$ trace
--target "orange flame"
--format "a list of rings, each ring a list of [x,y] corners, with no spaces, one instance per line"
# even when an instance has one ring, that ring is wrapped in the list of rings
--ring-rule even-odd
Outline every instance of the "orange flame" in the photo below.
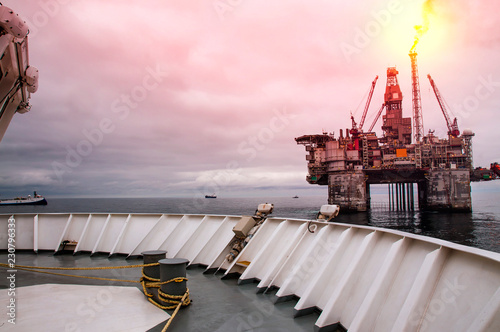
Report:
[[[416,31],[415,40],[413,45],[410,50],[410,53],[413,52],[419,41],[419,40],[429,29],[430,22],[429,17],[434,11],[434,0],[427,0],[423,3],[422,8],[422,23],[421,25],[417,25],[414,27]]]

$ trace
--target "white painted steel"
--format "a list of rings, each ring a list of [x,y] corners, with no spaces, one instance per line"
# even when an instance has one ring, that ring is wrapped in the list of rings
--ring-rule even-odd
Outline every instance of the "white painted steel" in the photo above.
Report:
[[[307,223],[300,223],[295,231],[292,236],[287,238],[285,234],[283,234],[283,238],[286,240],[281,249],[278,249],[278,251],[274,257],[274,263],[267,269],[262,269],[263,275],[256,276],[260,281],[257,287],[261,289],[269,288],[272,284],[273,279],[282,268],[287,260],[297,247],[299,242],[301,241],[306,234]]]
[[[279,224],[285,220],[281,219],[276,219],[271,222],[269,218],[260,226],[258,230],[254,235],[251,241],[252,245],[247,245],[236,258],[231,264],[226,261],[224,261],[221,267],[223,269],[227,269],[225,275],[228,275],[230,273],[240,273],[244,272],[246,268],[240,265],[237,265],[237,263],[242,262],[250,262],[250,266],[254,260],[254,258],[258,256],[264,246],[268,244],[274,233]]]
[[[98,249],[98,247],[105,232],[111,218],[111,214],[108,214],[103,224],[99,228],[97,240],[95,241],[93,246],[92,249],[92,254],[94,254]],[[91,222],[94,223],[94,221]]]
[[[121,241],[129,223],[131,216],[129,213],[120,231],[120,233],[117,238],[112,248],[109,252],[109,254],[110,256],[116,253],[116,249],[119,244]]]
[[[137,246],[129,255],[140,255],[142,252],[150,250],[158,250],[161,245],[164,241],[171,233],[180,222],[183,216],[181,215],[162,215],[156,222],[154,225],[144,237]]]
[[[416,313],[418,314],[417,310],[428,302],[428,300],[435,288],[436,281],[441,271],[447,255],[449,251],[447,248],[440,248],[433,251],[427,255],[419,271],[411,288],[408,296],[400,311],[392,330],[394,331],[415,330],[416,326],[420,325],[420,321],[421,317],[414,318]]]
[[[403,238],[393,243],[390,248],[380,268],[379,272],[373,281],[356,315],[355,319],[350,325],[350,329],[363,331],[370,330],[380,312],[380,309],[386,300],[391,287],[394,283],[394,280],[409,245],[410,240]]]
[[[328,253],[333,249],[329,247],[329,243],[335,243],[327,240],[329,235],[333,237],[338,236],[341,232],[339,229],[334,232],[328,232],[328,228],[324,225],[318,224],[321,229],[317,229],[314,233],[308,233],[302,238],[295,251],[289,256],[289,260],[283,265],[281,270],[275,276],[272,285],[280,287],[276,294],[278,298],[288,297],[293,295],[302,296],[312,277],[317,274],[318,270],[323,264],[324,260],[328,257]]]
[[[64,214],[54,215],[39,214],[34,217],[35,223],[37,229],[34,233],[39,235],[33,238],[37,243],[38,250],[53,250],[61,242],[59,241],[62,234],[65,232],[69,217],[69,216]]]
[[[471,323],[467,332],[482,331],[500,331],[500,321],[498,318],[498,314],[500,311],[500,287],[495,293],[488,303],[484,306],[483,310],[477,315],[475,320]]]
[[[339,282],[331,296],[329,297],[324,309],[318,320],[319,325],[329,325],[334,324],[340,321],[348,326],[350,326],[369,290],[372,283],[376,277],[391,246],[397,240],[390,234],[375,231],[365,236],[360,246],[356,251],[355,254],[347,268],[343,273]]]
[[[9,248],[8,247],[8,219],[13,216],[8,215],[2,215],[4,216],[0,216],[0,248],[5,249]]]
[[[295,309],[297,315],[306,314],[314,308],[322,309],[316,324],[317,328],[327,328],[338,323],[352,331],[500,331],[500,254],[463,246],[440,240],[391,230],[362,226],[277,218],[269,218],[260,227],[248,244],[231,264],[225,260],[233,238],[232,228],[243,217],[235,216],[135,214],[50,214],[30,215],[13,215],[16,221],[16,249],[58,250],[62,241],[78,242],[74,251],[102,252],[135,255],[147,250],[165,249],[168,257],[180,257],[189,259],[191,264],[205,265],[209,269],[223,268],[227,274],[240,273],[240,281],[257,279],[261,290],[277,286],[276,299],[283,300],[298,297]],[[10,215],[0,215],[0,249],[8,249],[7,226]]]
[[[192,260],[198,255],[205,245],[205,244],[215,233],[218,229],[224,219],[224,216],[205,216],[197,226],[189,237],[185,238],[183,244],[177,253],[175,253],[175,256],[184,258],[188,259],[191,264]]]
[[[127,217],[127,221],[128,220],[124,226],[122,234],[115,247],[113,251],[110,255],[115,253],[124,254],[128,254],[134,250],[144,238],[162,215],[151,215],[135,214],[131,214]]]
[[[37,252],[39,248],[38,243],[39,234],[38,229],[39,231],[38,223],[39,215],[35,215],[34,218],[34,223],[33,230],[34,228],[33,235],[33,248],[35,252]]]
[[[94,252],[99,241],[101,237],[102,230],[109,216],[107,215],[95,214],[91,214],[87,220],[84,233],[83,232],[79,243],[78,250],[79,251]]]
[[[310,309],[316,307],[323,310],[329,298],[331,297],[345,272],[348,268],[353,256],[356,254],[356,250],[360,247],[362,240],[371,232],[363,229],[350,228],[343,231],[339,240],[339,244],[330,254],[316,274],[312,275],[310,279],[306,281],[307,286],[303,294],[295,307],[296,311],[301,311]],[[357,232],[363,232],[363,236],[355,236]]]
[[[116,243],[123,231],[123,228],[126,224],[127,219],[129,215],[117,214],[110,214],[108,217],[104,226],[102,229],[99,239],[96,243],[93,253],[98,252],[108,253],[112,253],[114,247]]]
[[[173,230],[167,238],[165,238],[162,244],[159,248],[161,250],[167,250],[167,258],[174,257],[181,257],[176,255],[183,247],[190,238],[200,226],[203,221],[206,217],[202,215],[184,215],[180,221]]]
[[[199,251],[195,257],[191,260],[191,264],[196,264],[211,265],[217,258],[221,253],[226,253],[225,249],[229,244],[234,237],[233,228],[238,222],[242,218],[238,217],[224,217],[223,221],[219,223],[219,227],[218,227],[209,238],[207,236],[205,244]]]
[[[276,264],[279,262],[282,252],[289,250],[290,238],[296,233],[297,229],[300,224],[291,222],[288,219],[279,223],[278,227],[275,228],[271,235],[270,239],[266,241],[264,245],[260,246],[258,251],[255,257],[251,258],[251,262],[242,274],[239,280],[252,279],[261,279],[266,275],[262,275],[267,271],[271,271],[276,268]],[[237,256],[237,260],[240,261],[240,260]]]
[[[63,231],[60,237],[59,236],[59,241],[56,243],[54,251],[57,252],[59,248],[60,244],[67,240],[65,240],[66,235],[67,236],[69,228],[70,228],[73,217],[73,213],[72,215],[71,213],[67,219],[67,221]]]
[[[16,228],[16,233],[15,244],[16,250],[35,250],[34,242],[35,226],[34,222],[35,218],[35,215],[10,215],[5,217],[5,225],[1,227],[5,230],[5,235],[7,235],[7,222],[8,218],[12,216],[15,220]],[[2,220],[3,225],[4,220]],[[6,245],[5,249],[8,247]]]
[[[76,253],[80,251],[83,246],[82,245],[84,239],[90,224],[90,222],[92,218],[92,214],[89,214],[85,222],[84,221],[84,226],[82,231],[78,239],[78,241],[77,245],[74,250],[74,253]]]

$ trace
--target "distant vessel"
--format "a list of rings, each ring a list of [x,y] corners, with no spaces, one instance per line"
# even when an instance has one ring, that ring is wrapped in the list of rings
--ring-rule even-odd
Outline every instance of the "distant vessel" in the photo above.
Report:
[[[47,205],[47,201],[43,196],[39,195],[35,191],[32,198],[31,194],[27,196],[29,197],[19,197],[11,199],[0,200],[0,205]]]
[[[205,198],[217,198],[217,196],[215,194],[215,193],[211,195],[205,195]]]
[[[294,198],[298,198],[300,197],[296,195],[294,196],[292,197]]]

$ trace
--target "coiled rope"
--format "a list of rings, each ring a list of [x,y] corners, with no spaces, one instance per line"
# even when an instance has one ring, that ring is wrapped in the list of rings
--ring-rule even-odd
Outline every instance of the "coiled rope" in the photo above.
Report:
[[[4,268],[21,270],[30,272],[34,272],[52,275],[108,281],[121,282],[140,283],[147,298],[150,303],[163,310],[170,310],[175,308],[175,310],[161,332],[165,332],[171,323],[181,306],[187,306],[192,302],[189,297],[189,289],[187,289],[184,295],[173,295],[167,294],[161,291],[160,286],[166,284],[173,282],[181,282],[189,280],[184,277],[178,277],[163,282],[159,279],[147,276],[144,272],[144,268],[147,267],[158,266],[159,263],[142,264],[119,266],[95,267],[44,267],[20,265],[13,265],[2,263],[0,263],[0,267]],[[131,280],[84,276],[44,271],[41,270],[73,270],[77,271],[98,270],[126,269],[131,268],[137,268],[142,267],[142,276],[139,281],[135,280]],[[165,306],[155,301],[152,294],[147,291],[147,288],[158,288],[158,299],[163,302],[172,304]]]

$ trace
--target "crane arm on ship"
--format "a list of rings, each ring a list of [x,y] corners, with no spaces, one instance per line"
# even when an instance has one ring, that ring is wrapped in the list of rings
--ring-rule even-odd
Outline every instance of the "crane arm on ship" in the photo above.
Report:
[[[427,76],[433,89],[433,90],[438,102],[446,121],[448,129],[448,134],[454,137],[458,137],[460,135],[460,131],[458,127],[457,118],[455,118],[452,122],[450,118],[443,99],[434,81],[429,74]]]
[[[19,17],[14,11],[0,3],[0,44],[2,48],[3,55],[0,59],[0,98],[3,102],[0,106],[0,141],[1,141],[15,113],[25,113],[29,111],[31,106],[29,102],[31,94],[36,92],[38,88],[38,78],[39,74],[37,69],[29,64],[28,47],[28,34],[29,30],[26,22]]]

